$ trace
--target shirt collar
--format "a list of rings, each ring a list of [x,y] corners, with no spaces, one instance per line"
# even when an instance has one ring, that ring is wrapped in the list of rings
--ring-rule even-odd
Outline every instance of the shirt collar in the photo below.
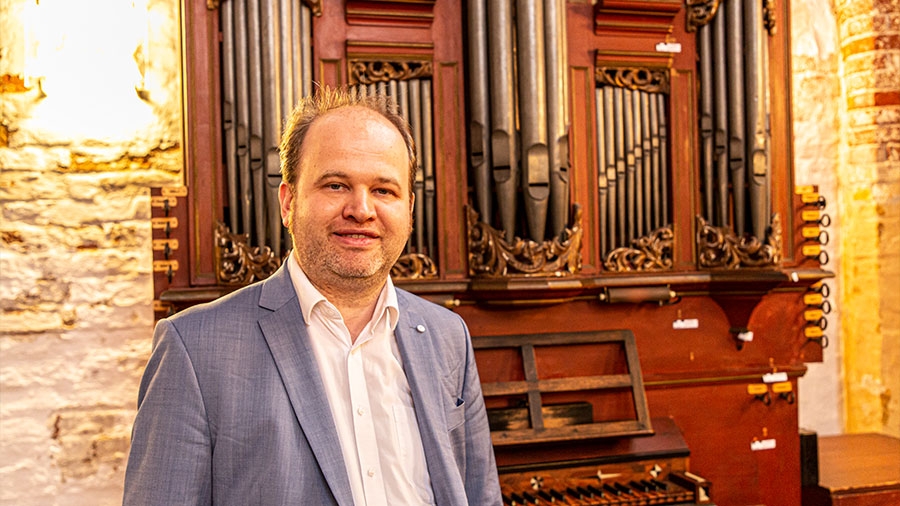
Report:
[[[296,259],[295,255],[290,253],[287,265],[294,289],[297,294],[305,322],[309,325],[313,310],[320,304],[332,304],[311,282]],[[388,276],[385,284],[379,295],[371,322],[376,325],[382,318],[387,317],[389,326],[394,330],[399,320],[399,306],[395,287],[390,276]]]

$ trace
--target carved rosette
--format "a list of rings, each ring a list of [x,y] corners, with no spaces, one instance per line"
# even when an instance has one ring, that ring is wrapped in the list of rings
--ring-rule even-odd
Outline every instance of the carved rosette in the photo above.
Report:
[[[350,84],[372,84],[394,80],[405,80],[417,78],[427,78],[432,76],[432,61],[370,61],[352,60],[349,62],[350,68]]]
[[[603,264],[606,270],[614,272],[635,272],[668,270],[673,268],[672,252],[674,235],[672,227],[668,226],[656,230],[645,236],[632,240],[632,247],[621,247],[610,252]]]
[[[714,268],[737,269],[743,267],[770,267],[777,266],[782,258],[782,228],[780,214],[774,213],[765,243],[755,237],[748,235],[738,238],[731,229],[726,227],[717,227],[710,225],[701,217],[697,216],[697,225],[698,263],[701,268]]]
[[[669,93],[670,87],[669,72],[667,68],[629,68],[607,67],[595,67],[595,80],[598,85],[608,85],[653,93]]]
[[[469,274],[473,276],[496,277],[555,277],[575,274],[581,270],[582,212],[581,207],[576,204],[573,209],[571,226],[554,239],[541,242],[517,238],[511,244],[506,241],[504,233],[479,220],[478,213],[471,207],[467,205]]]
[[[407,254],[400,257],[391,269],[391,276],[396,280],[400,279],[407,280],[436,278],[438,273],[434,261],[426,255],[422,254]]]
[[[686,0],[686,32],[696,32],[698,28],[703,26],[710,22],[718,10],[720,0]]]
[[[216,258],[216,268],[218,281],[228,285],[244,285],[267,278],[279,268],[280,260],[268,246],[256,247],[250,247],[248,234],[232,234],[226,224],[219,222],[215,232]]]

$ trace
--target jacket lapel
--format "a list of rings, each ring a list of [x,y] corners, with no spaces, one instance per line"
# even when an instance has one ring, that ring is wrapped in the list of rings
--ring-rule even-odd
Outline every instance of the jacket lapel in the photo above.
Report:
[[[431,334],[433,330],[422,316],[410,309],[408,295],[398,290],[399,304],[401,308],[400,317],[395,333],[414,403],[417,421],[421,436],[436,503],[440,505],[466,504],[465,498],[456,496],[463,489],[459,473],[454,461],[443,408],[445,394],[440,387],[440,378],[434,367],[437,362]]]
[[[336,430],[315,357],[309,343],[301,309],[286,266],[282,265],[278,271],[264,282],[260,299],[261,306],[274,312],[260,318],[259,324],[272,354],[298,421],[311,447],[330,489],[340,505],[352,506],[353,500]]]

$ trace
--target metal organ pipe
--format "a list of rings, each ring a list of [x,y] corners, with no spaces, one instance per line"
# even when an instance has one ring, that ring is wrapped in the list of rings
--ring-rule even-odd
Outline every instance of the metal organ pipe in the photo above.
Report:
[[[749,0],[744,3],[744,24],[745,48],[747,56],[745,63],[745,74],[747,123],[746,128],[748,145],[747,152],[751,166],[748,180],[750,201],[752,230],[756,237],[763,238],[768,224],[768,143],[767,72],[767,55],[765,33],[762,14],[762,6],[760,1]]]
[[[729,215],[729,174],[727,94],[727,66],[725,34],[725,16],[721,10],[713,19],[713,32],[712,49],[715,68],[720,70],[714,74],[714,137],[716,174],[717,210],[717,220],[723,226],[729,226],[732,222]],[[724,7],[721,3],[720,10]]]
[[[519,116],[522,144],[522,188],[529,234],[532,240],[539,242],[544,239],[548,208],[549,186],[549,162],[547,142],[547,108],[544,33],[542,0],[518,0],[516,22],[517,31],[518,77],[518,86],[520,102]]]
[[[468,47],[470,120],[469,125],[470,144],[469,149],[470,163],[473,171],[477,210],[483,222],[490,223],[492,215],[491,165],[492,160],[490,136],[491,128],[489,119],[490,111],[488,72],[488,46],[485,31],[488,27],[487,18],[487,10],[484,0],[469,0],[467,4],[469,35]]]
[[[548,150],[550,169],[550,232],[556,237],[566,228],[568,220],[569,192],[568,187],[568,119],[566,103],[567,90],[566,81],[567,58],[565,28],[565,0],[544,0],[544,14],[546,53],[546,59],[548,138]]]
[[[745,133],[744,98],[744,67],[743,56],[744,46],[743,23],[743,0],[730,0],[725,4],[726,31],[729,35],[726,40],[727,51],[729,131],[729,165],[734,211],[734,231],[739,236],[744,234],[746,221],[745,214],[746,203],[745,194],[746,190],[745,171],[745,150],[744,137]]]
[[[492,173],[497,195],[500,219],[507,240],[511,241],[515,236],[516,208],[516,185],[518,178],[518,163],[515,108],[515,84],[513,72],[513,42],[512,29],[513,21],[510,1],[490,1],[488,7],[490,42],[489,48],[490,66],[491,132]]]
[[[606,173],[606,132],[604,98],[604,88],[595,88],[595,112],[596,130],[597,162],[596,166],[598,181],[598,224],[599,228],[598,233],[600,240],[600,248],[601,254],[605,254],[607,250],[608,238],[607,210],[608,194],[608,181]]]
[[[222,111],[224,150],[224,160],[228,190],[229,222],[237,225],[239,213],[237,188],[238,173],[237,164],[237,134],[235,76],[235,60],[231,57],[235,52],[235,41],[233,3],[221,7],[222,52],[225,56],[222,62]]]

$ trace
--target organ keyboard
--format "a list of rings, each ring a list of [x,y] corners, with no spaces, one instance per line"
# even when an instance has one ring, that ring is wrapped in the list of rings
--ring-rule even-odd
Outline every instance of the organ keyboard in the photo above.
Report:
[[[538,463],[501,465],[510,456],[497,447],[500,462],[499,475],[505,506],[538,505],[618,505],[625,506],[710,504],[711,482],[689,471],[689,451],[678,428],[670,418],[653,419],[654,435],[584,442],[575,448],[562,449],[557,443],[554,447],[519,449],[520,453],[529,455],[533,459],[540,459],[543,454],[552,458],[568,451],[570,456],[574,453],[582,457],[576,460],[548,461]]]

